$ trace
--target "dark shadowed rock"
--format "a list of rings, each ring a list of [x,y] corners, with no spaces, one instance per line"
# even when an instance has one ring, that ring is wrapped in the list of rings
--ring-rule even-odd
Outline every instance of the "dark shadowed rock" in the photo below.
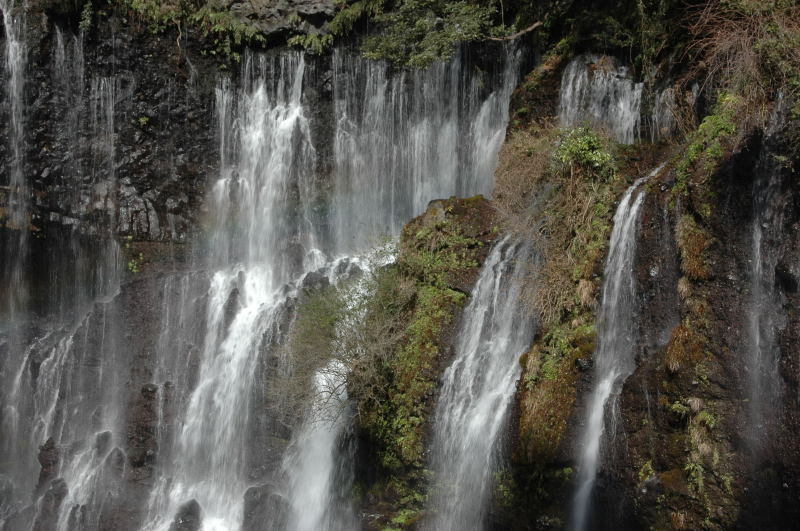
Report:
[[[201,508],[199,504],[196,500],[192,499],[184,504],[179,508],[173,521],[168,531],[195,531],[199,530],[202,522],[201,513]]]
[[[268,529],[284,529],[288,512],[288,501],[278,493],[272,485],[267,484],[250,488],[245,492],[244,517],[241,531],[264,531],[266,524],[270,522]]]
[[[50,487],[41,500],[39,507],[39,513],[34,523],[33,531],[45,531],[55,529],[58,519],[60,506],[68,492],[67,484],[63,479],[59,478],[51,482]]]
[[[57,471],[59,460],[59,451],[51,436],[40,448],[38,458],[41,468],[36,489],[37,496],[46,488],[48,483],[52,480]]]
[[[105,455],[108,451],[110,447],[112,435],[111,431],[104,431],[97,434],[95,438],[95,443],[94,448],[98,455]]]
[[[150,468],[155,461],[157,449],[157,439],[156,435],[157,425],[157,386],[153,384],[147,384],[143,386],[131,414],[131,418],[128,428],[128,463],[134,468]]]
[[[258,28],[265,33],[273,33],[291,30],[300,31],[307,33],[326,33],[326,21],[335,14],[336,4],[335,0],[252,0],[247,2],[231,2],[229,6],[230,11],[239,19],[253,21]]]

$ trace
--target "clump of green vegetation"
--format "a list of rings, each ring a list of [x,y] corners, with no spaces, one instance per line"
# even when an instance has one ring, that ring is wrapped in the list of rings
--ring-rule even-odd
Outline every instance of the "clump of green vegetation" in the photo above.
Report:
[[[555,152],[555,159],[570,169],[570,178],[574,178],[576,169],[582,170],[589,173],[592,177],[601,178],[612,176],[615,171],[613,157],[608,150],[607,143],[593,129],[586,127],[578,127],[567,131],[561,136],[559,144]]]
[[[507,510],[513,508],[516,502],[515,497],[515,493],[516,489],[513,476],[508,469],[502,469],[494,474],[493,481],[493,501],[495,505],[502,509]]]
[[[133,274],[139,273],[144,263],[144,254],[141,252],[136,253],[134,247],[133,236],[128,235],[125,239],[125,243],[124,247],[126,254],[130,257],[126,264],[128,271]]]
[[[648,460],[639,468],[638,475],[639,482],[642,483],[655,476],[655,472],[653,468],[652,461]]]
[[[393,2],[382,0],[360,0],[352,3],[344,3],[327,25],[327,33],[317,34],[295,35],[288,40],[290,44],[300,46],[312,53],[319,54],[328,49],[336,39],[349,33],[359,21],[367,21],[378,28],[378,32],[363,41],[362,50],[365,56],[372,59],[385,59],[398,66],[416,68],[426,66],[433,62],[449,58],[458,44],[506,35],[515,30],[513,25],[506,27],[498,10],[502,3],[471,0],[448,1],[442,0],[400,0]]]
[[[140,272],[142,263],[144,259],[143,253],[139,253],[138,255],[130,259],[127,264],[127,268],[131,273],[135,274]]]
[[[88,31],[91,28],[94,11],[93,13],[93,7],[91,1],[87,1],[84,5],[81,12],[79,25],[79,29],[84,32]]]
[[[690,198],[698,214],[705,220],[711,217],[714,198],[709,182],[724,157],[733,147],[737,130],[735,117],[742,112],[741,99],[728,95],[721,95],[713,113],[705,117],[700,125],[688,138],[688,146],[676,163],[676,176],[675,193]]]
[[[711,413],[705,410],[698,412],[696,418],[697,422],[710,430],[712,430],[716,427],[717,421],[716,417]]]
[[[688,483],[696,495],[701,495],[704,491],[704,478],[705,470],[701,464],[693,462],[689,462],[685,466],[684,470],[687,477]]]
[[[308,52],[314,54],[321,54],[333,45],[335,38],[342,37],[351,31],[358,21],[364,19],[372,19],[383,12],[385,0],[360,0],[350,3],[342,2],[336,14],[328,23],[328,32],[323,34],[301,34],[290,37],[287,42],[291,45],[302,47]]]
[[[240,55],[239,51],[243,45],[257,46],[266,44],[266,37],[253,23],[236,18],[230,11],[212,2],[210,2],[203,7],[189,16],[188,21],[198,27],[204,36],[212,39],[212,47],[206,52],[211,55],[220,55],[236,62],[240,61]]]
[[[218,57],[225,61],[240,61],[239,52],[244,45],[262,45],[266,43],[266,37],[252,21],[239,19],[225,6],[215,0],[211,0],[199,7],[182,0],[113,0],[112,3],[127,10],[132,15],[146,24],[149,31],[154,34],[162,33],[168,29],[175,29],[180,35],[184,29],[191,27],[198,29],[205,37],[210,39],[210,45],[204,53]]]
[[[364,44],[365,57],[376,59],[387,59],[396,64],[412,67],[420,67],[451,56],[457,43],[479,40],[490,34],[497,8],[491,3],[462,0],[453,2],[441,0],[401,0],[392,10],[381,13],[374,17],[374,21],[384,29],[381,34],[367,39]]]
[[[674,401],[669,407],[670,412],[676,415],[678,418],[683,419],[687,418],[692,409],[681,401]]]

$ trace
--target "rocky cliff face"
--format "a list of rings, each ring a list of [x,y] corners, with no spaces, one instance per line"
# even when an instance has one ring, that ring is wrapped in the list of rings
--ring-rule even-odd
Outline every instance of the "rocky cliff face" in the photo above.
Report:
[[[358,269],[349,262],[315,263],[323,252],[350,252],[380,224],[388,231],[403,227],[398,267],[382,302],[399,307],[400,338],[379,366],[386,387],[363,403],[354,426],[314,456],[340,459],[326,480],[345,478],[331,499],[361,514],[363,527],[424,527],[429,520],[431,414],[472,286],[493,244],[507,231],[569,258],[543,273],[530,266],[531,285],[555,278],[569,289],[564,299],[554,291],[522,294],[535,315],[544,298],[553,315],[539,314],[539,334],[518,360],[521,372],[511,421],[492,465],[488,528],[559,529],[570,524],[581,443],[596,378],[597,314],[614,209],[629,183],[664,165],[646,185],[631,276],[636,293],[634,371],[620,386],[616,410],[608,412],[588,527],[596,529],[790,529],[800,514],[800,355],[800,182],[797,178],[796,122],[780,107],[769,126],[743,136],[744,142],[720,152],[710,173],[688,193],[682,159],[693,147],[676,139],[675,98],[698,111],[702,97],[692,99],[661,81],[651,86],[636,82],[621,60],[598,55],[548,56],[516,90],[501,170],[518,169],[497,197],[435,201],[415,220],[431,194],[488,191],[484,155],[504,137],[504,84],[513,83],[513,67],[501,75],[490,63],[509,50],[467,49],[462,59],[417,75],[365,64],[343,48],[327,56],[288,60],[294,70],[243,71],[211,53],[213,38],[181,27],[155,32],[123,6],[101,8],[85,31],[54,4],[31,2],[25,19],[24,164],[30,199],[27,228],[10,222],[12,186],[3,187],[0,236],[5,250],[25,233],[27,252],[21,277],[29,307],[0,344],[4,433],[17,433],[28,415],[57,426],[47,437],[32,423],[29,439],[3,439],[2,470],[25,478],[19,488],[0,476],[0,516],[6,529],[138,529],[155,518],[168,529],[199,529],[211,505],[196,493],[173,501],[165,466],[179,459],[173,453],[204,371],[235,327],[259,331],[244,359],[253,359],[241,437],[246,473],[239,479],[243,529],[261,529],[268,518],[279,529],[292,522],[286,454],[301,415],[266,390],[276,377],[290,374],[281,344],[290,333],[298,307]],[[229,112],[217,128],[220,108],[237,98],[242,110],[255,96],[258,79],[281,112],[297,102],[278,100],[299,70],[308,129],[291,134],[287,143],[313,146],[267,162],[248,152],[229,166],[231,182],[246,182],[241,173],[304,163],[314,178],[274,188],[286,237],[275,244],[282,266],[305,273],[281,286],[281,297],[266,329],[241,325],[242,317],[261,310],[244,268],[230,273],[244,257],[235,240],[245,220],[247,191],[232,185],[226,197],[210,198],[230,139],[219,131],[247,134],[247,114]],[[228,2],[225,9],[267,34],[324,34],[338,2],[301,0],[282,2]],[[13,129],[8,119],[0,130],[0,156],[10,162]],[[323,514],[314,521],[345,528],[356,524]],[[628,147],[582,127],[587,119]],[[9,164],[1,165],[0,181],[11,182]],[[210,287],[230,272],[216,298]],[[3,260],[3,278],[12,278],[10,260]],[[10,299],[15,286],[3,284],[0,293]],[[515,210],[519,224],[508,223],[508,209]],[[335,184],[345,188],[346,198],[335,197]],[[308,240],[322,241],[310,254]]]

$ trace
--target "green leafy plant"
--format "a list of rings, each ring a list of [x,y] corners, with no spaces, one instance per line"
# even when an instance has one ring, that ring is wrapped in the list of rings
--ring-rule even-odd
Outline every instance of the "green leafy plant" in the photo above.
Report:
[[[586,127],[579,127],[565,131],[561,136],[559,144],[554,155],[557,161],[570,168],[570,172],[574,173],[575,167],[587,170],[594,174],[602,176],[608,176],[614,172],[613,156],[606,150],[606,146],[602,139],[593,129]]]
[[[88,31],[92,27],[93,11],[93,7],[91,1],[87,1],[82,8],[79,25],[79,29],[84,32]]]

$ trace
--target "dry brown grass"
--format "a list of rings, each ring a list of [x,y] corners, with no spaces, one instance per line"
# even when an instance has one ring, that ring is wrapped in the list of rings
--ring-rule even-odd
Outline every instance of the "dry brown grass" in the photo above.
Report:
[[[741,98],[745,112],[737,114],[739,135],[745,135],[755,127],[763,127],[769,116],[770,102],[774,100],[777,91],[789,92],[800,76],[800,7],[795,0],[711,0],[702,3],[692,11],[689,28],[694,38],[689,50],[698,58],[689,78],[702,80],[705,89],[726,91]]]
[[[682,530],[687,529],[686,525],[686,513],[683,511],[674,511],[670,513],[670,522],[673,530]]]
[[[686,277],[682,277],[678,280],[677,287],[678,295],[682,301],[688,300],[692,293],[692,288],[691,283]]]
[[[508,229],[522,236],[530,237],[537,233],[540,221],[536,215],[537,195],[542,192],[542,187],[546,185],[548,173],[551,166],[552,153],[557,137],[554,129],[550,128],[541,131],[521,130],[513,132],[505,142],[499,156],[497,168],[495,173],[496,185],[494,203]]]
[[[687,323],[683,323],[675,327],[666,348],[665,363],[668,370],[672,373],[676,373],[681,370],[695,365],[702,359],[703,353],[703,339]]]
[[[607,207],[612,199],[609,185],[574,166],[571,171],[560,171],[554,167],[553,154],[560,132],[552,127],[533,132],[519,131],[512,133],[501,151],[496,176],[495,203],[502,222],[507,230],[535,243],[542,259],[531,271],[524,294],[544,327],[557,323],[564,315],[580,307],[591,310],[594,306],[597,290],[592,279],[595,267],[603,256],[611,212]]]
[[[711,271],[708,254],[708,250],[712,242],[712,238],[705,229],[699,226],[692,216],[687,214],[681,217],[677,224],[676,233],[677,241],[681,256],[681,269],[688,278],[696,281],[707,280],[711,275]]]

